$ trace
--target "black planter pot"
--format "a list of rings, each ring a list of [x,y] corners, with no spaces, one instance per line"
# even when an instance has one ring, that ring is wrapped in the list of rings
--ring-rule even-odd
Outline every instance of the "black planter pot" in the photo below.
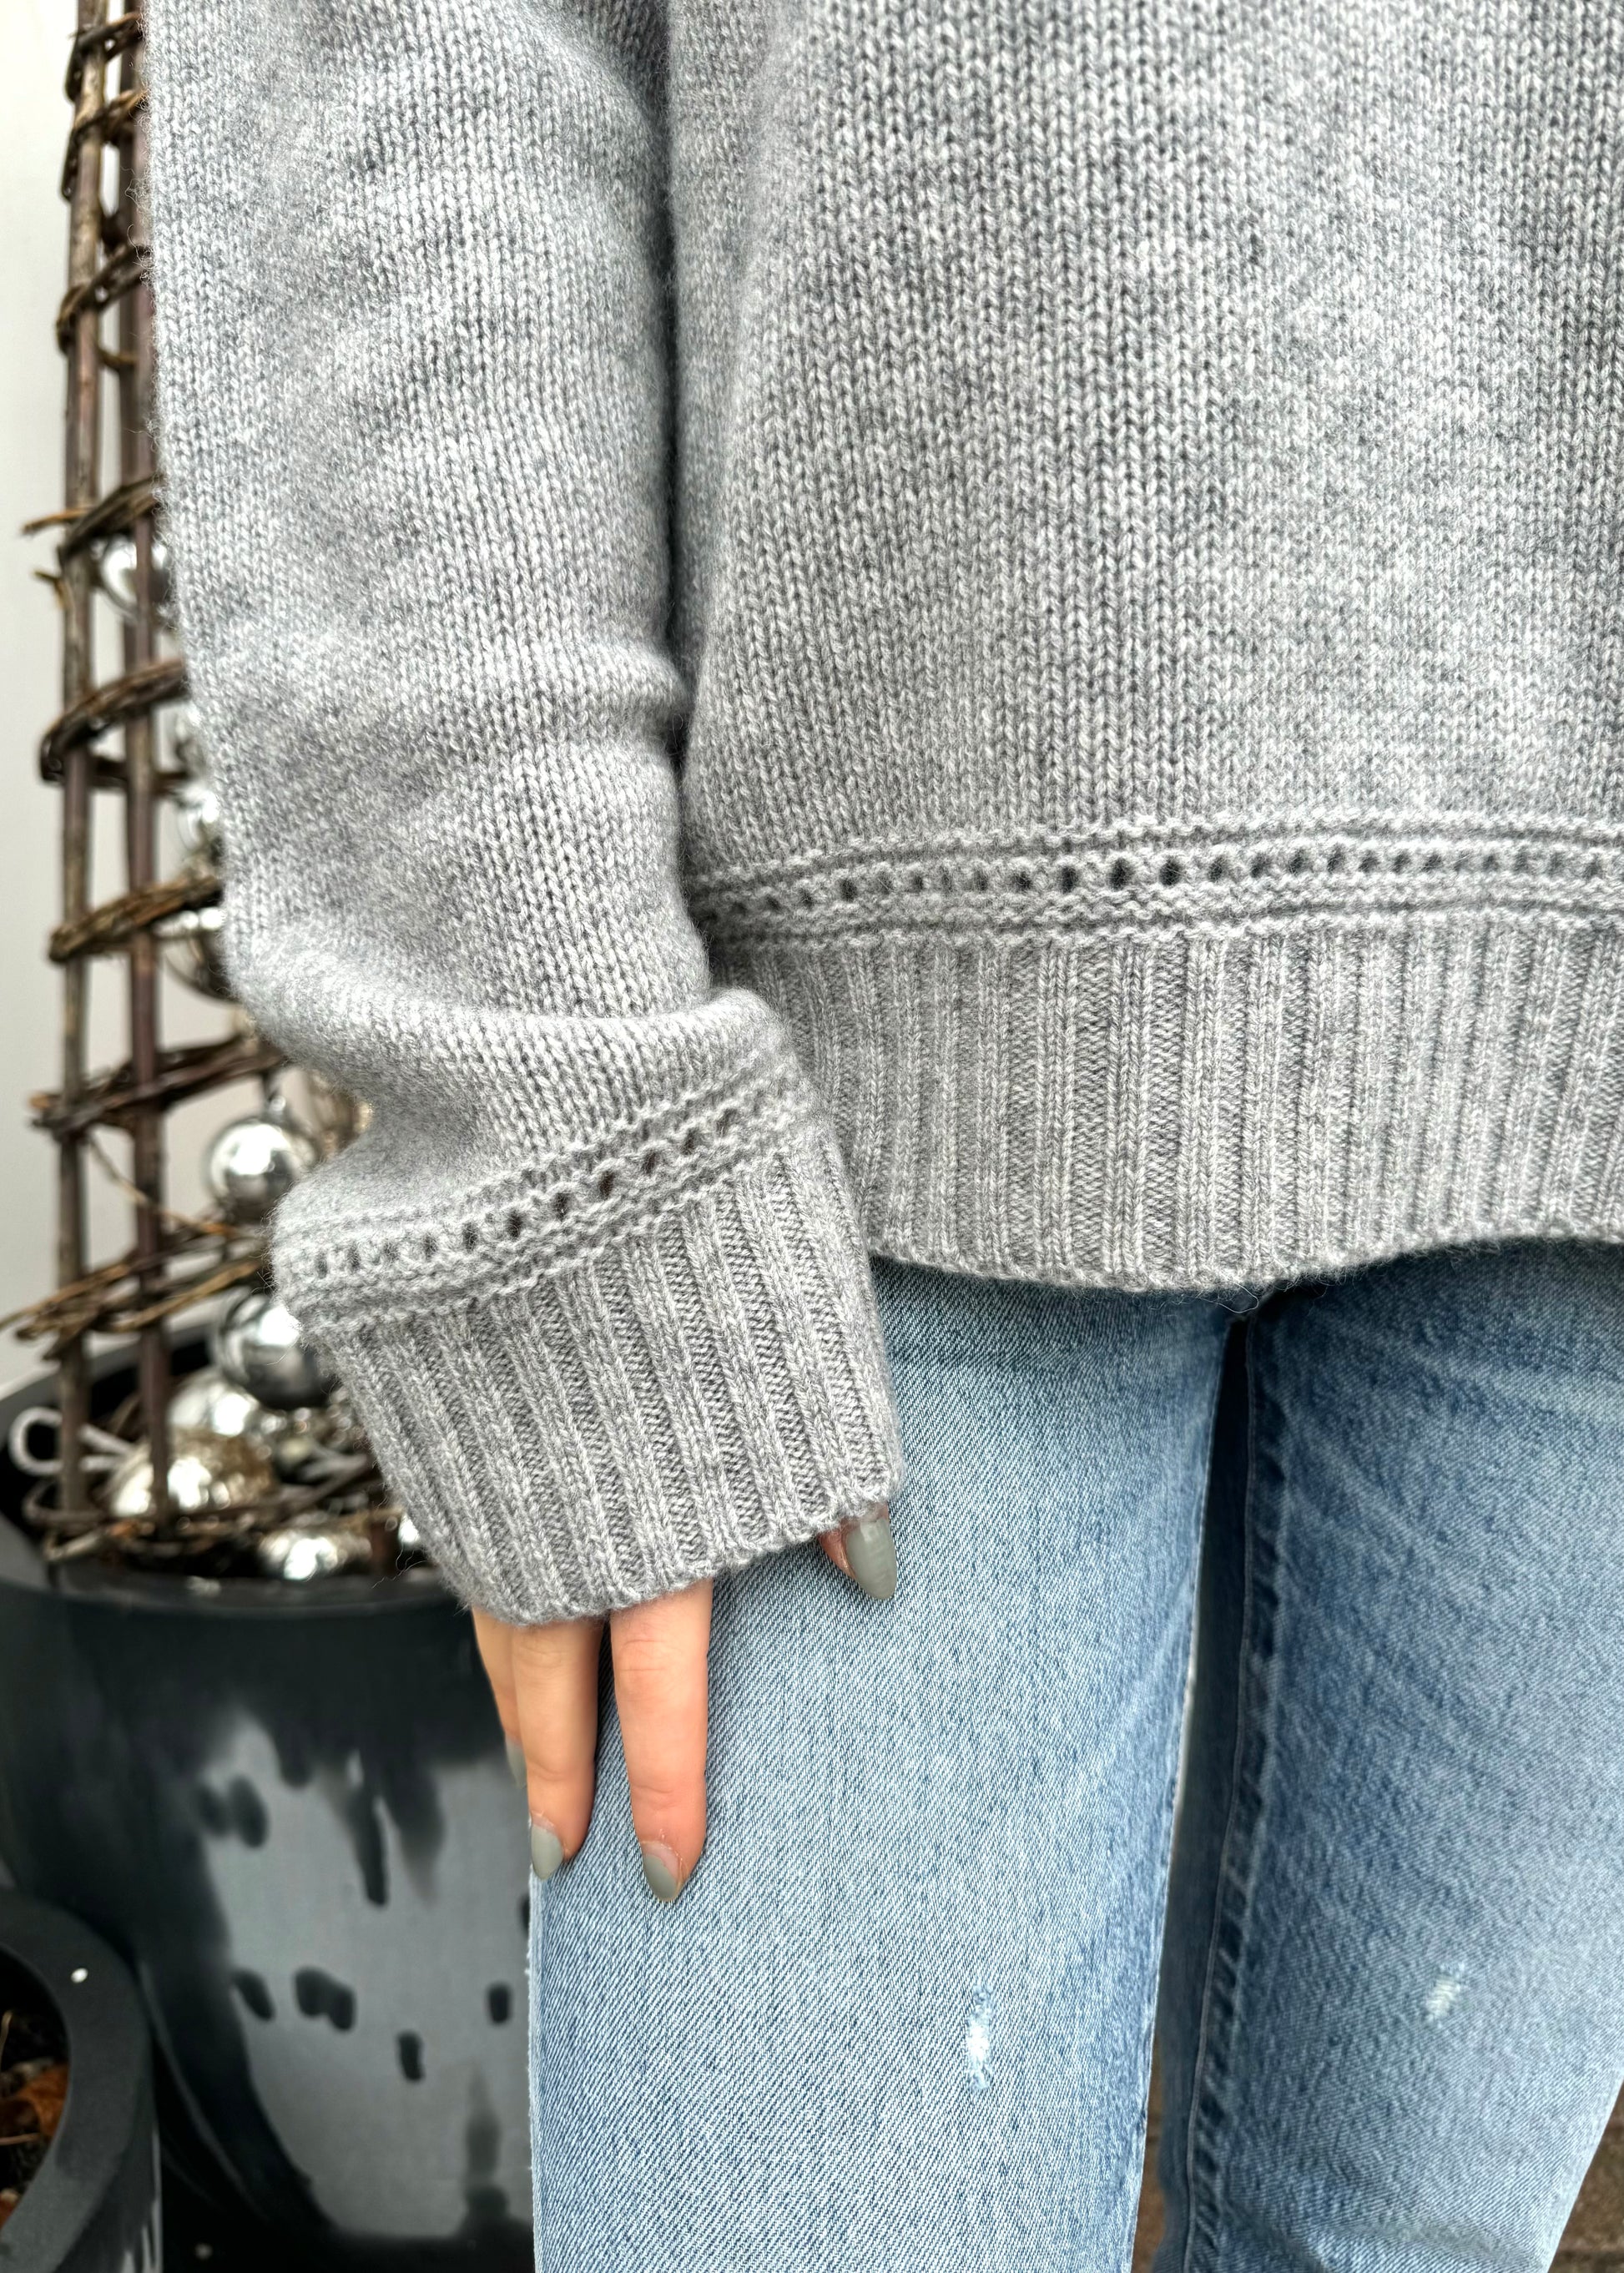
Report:
[[[158,2144],[147,2029],[139,1998],[128,1973],[107,1945],[73,1917],[22,1895],[0,1890],[0,2007],[41,1999],[61,2019],[70,2066],[69,2093],[56,2137],[0,2235],[0,2268],[6,2273],[154,2273],[159,2261]]]
[[[12,1516],[24,1484],[2,1450],[15,1414],[48,1395],[41,1386],[0,1402],[0,1851],[19,1886],[90,1919],[129,1961],[142,1988],[167,2081],[163,2138],[193,2191],[230,2197],[293,2247],[288,2262],[419,2267],[530,2263],[524,1995],[528,1834],[465,1616],[428,1572],[287,1582],[203,1582],[69,1564],[49,1576]],[[97,1402],[110,1410],[128,1380],[109,1371]]]

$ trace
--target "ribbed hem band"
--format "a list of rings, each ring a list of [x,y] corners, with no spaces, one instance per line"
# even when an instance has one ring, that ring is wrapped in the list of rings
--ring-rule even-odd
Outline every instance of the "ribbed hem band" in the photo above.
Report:
[[[872,1251],[960,1272],[1130,1289],[1219,1289],[1336,1272],[1404,1251],[1526,1235],[1624,1238],[1624,916],[1457,905],[1432,913],[1298,912],[1285,919],[953,936],[903,929],[730,944],[722,967],[778,1008],[830,1106]]]

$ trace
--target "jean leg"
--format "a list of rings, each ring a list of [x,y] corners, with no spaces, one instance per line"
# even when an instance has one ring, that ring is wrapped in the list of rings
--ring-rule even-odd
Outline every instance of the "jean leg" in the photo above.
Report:
[[[1065,1294],[881,1266],[879,1290],[911,1469],[895,1509],[903,1580],[892,1605],[866,1602],[813,1550],[773,1557],[718,1586],[713,1648],[710,1834],[705,1859],[677,1905],[662,1909],[643,1887],[611,1714],[591,1837],[575,1864],[535,1892],[532,1932],[532,2068],[538,2260],[545,2273],[966,2273],[1102,2267],[1124,2261],[1132,2219],[1167,1841],[1207,1445],[1225,1320],[1201,1301]]]
[[[1577,1244],[1514,1247],[1409,1260],[1273,1302],[1250,1325],[1250,1462],[1240,1536],[1218,1570],[1218,1633],[1228,1638],[1230,1677],[1197,1683],[1197,1714],[1229,1713],[1232,1742],[1192,1752],[1205,1774],[1227,1761],[1223,1804],[1193,1807],[1178,1846],[1173,1915],[1211,1922],[1206,1948],[1168,1950],[1163,2027],[1194,2055],[1169,2076],[1169,2230],[1162,2273],[1274,2273],[1333,2266],[1341,2273],[1535,2273],[1547,2265],[1624,2072],[1624,1255]]]

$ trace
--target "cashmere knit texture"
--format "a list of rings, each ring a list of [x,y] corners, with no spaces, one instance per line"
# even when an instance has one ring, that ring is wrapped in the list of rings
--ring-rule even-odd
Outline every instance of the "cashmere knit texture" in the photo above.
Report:
[[[864,1249],[974,1272],[1139,1289],[1261,1284],[1455,1242],[1624,1232],[1624,17],[1607,4],[1350,0],[1334,8],[1155,0],[151,0],[154,224],[165,447],[183,626],[227,815],[229,949],[242,997],[284,1046],[369,1100],[370,1131],[286,1203],[275,1232],[279,1283],[351,1383],[393,1484],[468,1597],[514,1619],[628,1602],[811,1534],[893,1489],[899,1459]]]

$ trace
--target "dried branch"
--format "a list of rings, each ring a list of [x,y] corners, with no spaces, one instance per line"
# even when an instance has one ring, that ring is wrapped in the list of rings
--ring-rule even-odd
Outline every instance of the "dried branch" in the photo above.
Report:
[[[121,1128],[135,1112],[155,1106],[168,1110],[192,1096],[244,1079],[261,1077],[275,1071],[283,1062],[280,1053],[261,1037],[233,1036],[223,1042],[192,1045],[162,1053],[158,1075],[148,1084],[135,1084],[130,1063],[93,1077],[71,1107],[55,1092],[37,1092],[28,1100],[35,1125],[54,1135],[78,1134],[96,1124]]]
[[[39,761],[41,777],[50,784],[62,781],[65,759],[71,749],[95,740],[101,734],[143,716],[163,702],[183,699],[188,692],[185,664],[179,656],[162,657],[108,684],[94,688],[56,717],[41,740]]]
[[[150,263],[147,247],[127,242],[122,244],[88,277],[68,290],[59,306],[56,326],[58,347],[66,353],[79,319],[88,311],[102,311],[148,280]]]
[[[78,956],[108,954],[123,949],[133,937],[180,911],[214,904],[220,899],[221,885],[217,875],[200,874],[162,880],[127,892],[91,910],[74,922],[60,924],[50,934],[47,950],[52,962],[64,964]]]

